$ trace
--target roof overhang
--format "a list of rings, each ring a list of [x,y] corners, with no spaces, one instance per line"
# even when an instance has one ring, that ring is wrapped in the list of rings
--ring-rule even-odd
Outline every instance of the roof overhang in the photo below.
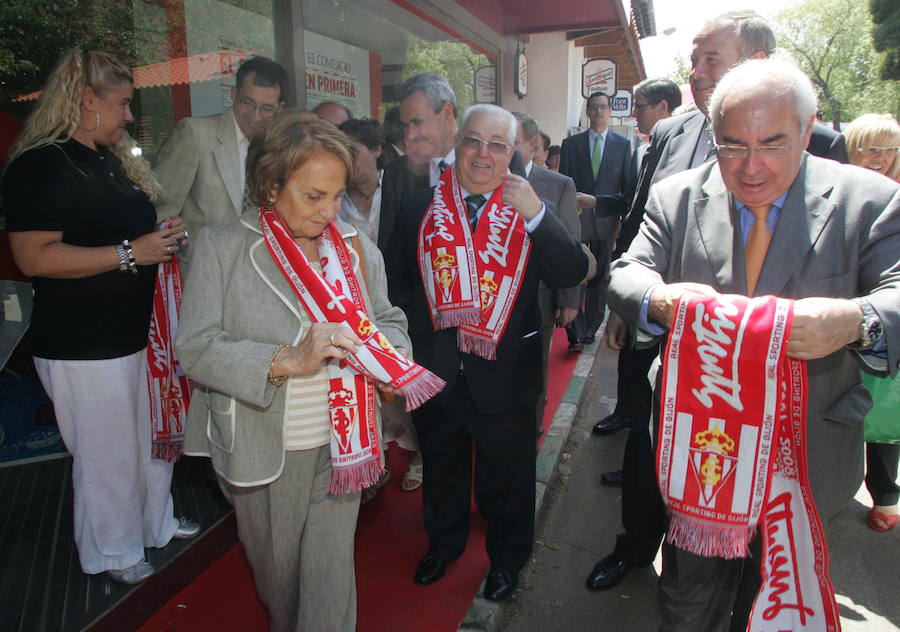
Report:
[[[503,10],[504,32],[509,35],[524,35],[538,33],[565,31],[567,40],[574,40],[575,45],[584,48],[584,59],[599,57],[611,59],[616,62],[618,68],[619,86],[629,88],[647,77],[637,39],[655,34],[655,23],[652,0],[632,0],[632,11],[630,16],[626,16],[621,0],[530,0],[500,0]]]

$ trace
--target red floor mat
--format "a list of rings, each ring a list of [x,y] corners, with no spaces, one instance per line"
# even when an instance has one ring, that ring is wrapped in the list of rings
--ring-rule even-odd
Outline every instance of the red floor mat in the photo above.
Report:
[[[449,566],[446,576],[438,583],[429,587],[418,586],[411,580],[416,566],[427,549],[427,539],[422,526],[420,491],[402,492],[399,482],[406,467],[406,453],[395,447],[388,452],[393,478],[371,502],[360,509],[356,546],[358,609],[358,631],[363,632],[419,632],[449,632],[458,629],[488,567],[484,544],[485,523],[475,509],[467,549],[462,557]],[[241,548],[238,544],[168,603],[141,628],[141,632],[215,630],[219,632],[248,632],[269,630],[268,617],[256,594],[250,569]],[[568,352],[565,331],[559,330],[555,333],[550,362],[547,407],[542,427],[547,428],[568,384],[579,355]]]

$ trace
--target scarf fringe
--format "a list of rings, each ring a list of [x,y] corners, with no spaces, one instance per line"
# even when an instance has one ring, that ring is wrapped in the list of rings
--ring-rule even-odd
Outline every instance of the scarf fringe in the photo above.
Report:
[[[474,354],[488,360],[496,360],[496,343],[491,339],[462,330],[459,333],[459,347],[461,351]]]
[[[441,378],[430,371],[426,370],[409,383],[399,388],[406,399],[406,412],[411,412],[436,395],[446,386],[446,382]]]
[[[169,438],[152,441],[151,456],[154,459],[161,460],[172,463],[177,462],[183,451],[183,439],[167,439]]]
[[[478,324],[481,320],[482,314],[480,306],[475,308],[459,309],[451,311],[442,311],[437,313],[436,318],[436,329],[444,329],[461,326]]]
[[[724,527],[720,524],[712,523],[669,512],[668,540],[670,544],[694,554],[706,557],[718,557],[727,559],[744,558],[751,557],[748,546],[755,532],[755,527],[743,526],[732,526]]]
[[[345,467],[333,467],[331,480],[329,488],[329,494],[336,495],[344,495],[354,493],[375,485],[379,480],[384,471],[377,458],[373,458],[361,463]]]

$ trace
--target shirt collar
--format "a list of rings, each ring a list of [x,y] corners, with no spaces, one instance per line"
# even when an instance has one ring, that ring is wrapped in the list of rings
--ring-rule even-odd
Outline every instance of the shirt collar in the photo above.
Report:
[[[444,156],[432,158],[430,162],[434,167],[439,169],[439,163],[442,161],[446,162],[448,166],[454,164],[455,160],[455,148],[453,148]]]
[[[239,145],[244,144],[249,144],[249,140],[240,127],[235,116],[232,108],[228,108],[234,123],[236,134],[236,138]]]
[[[533,160],[531,160],[525,165],[525,169],[526,178],[530,177],[530,175],[533,165],[534,165]]]
[[[777,208],[779,211],[783,208],[788,192],[785,192],[775,200],[771,203],[770,208]],[[745,210],[750,211],[749,207],[741,201],[735,197],[736,208],[740,211]]]
[[[607,133],[609,132],[608,128],[602,132],[599,133],[592,129],[593,128],[588,128],[590,142],[594,142],[599,135],[605,143]]]

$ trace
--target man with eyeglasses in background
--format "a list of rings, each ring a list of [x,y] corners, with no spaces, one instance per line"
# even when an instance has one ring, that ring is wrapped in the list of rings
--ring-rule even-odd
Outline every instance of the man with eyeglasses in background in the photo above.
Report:
[[[189,233],[200,228],[229,222],[240,216],[244,204],[245,176],[244,166],[250,141],[266,122],[283,108],[288,84],[287,74],[281,65],[271,59],[257,56],[243,62],[237,70],[235,87],[231,87],[232,107],[217,115],[183,118],[176,126],[172,135],[160,150],[155,172],[167,195],[157,209],[158,217],[181,216]]]
[[[587,99],[586,112],[590,126],[588,130],[563,140],[561,150],[559,172],[572,178],[575,183],[581,222],[581,240],[588,245],[597,262],[597,273],[586,287],[582,309],[567,330],[570,350],[581,351],[585,344],[593,344],[595,334],[602,321],[606,306],[605,297],[610,259],[621,219],[628,207],[634,188],[630,164],[632,147],[626,138],[608,130],[611,113],[609,96],[596,91]]]

